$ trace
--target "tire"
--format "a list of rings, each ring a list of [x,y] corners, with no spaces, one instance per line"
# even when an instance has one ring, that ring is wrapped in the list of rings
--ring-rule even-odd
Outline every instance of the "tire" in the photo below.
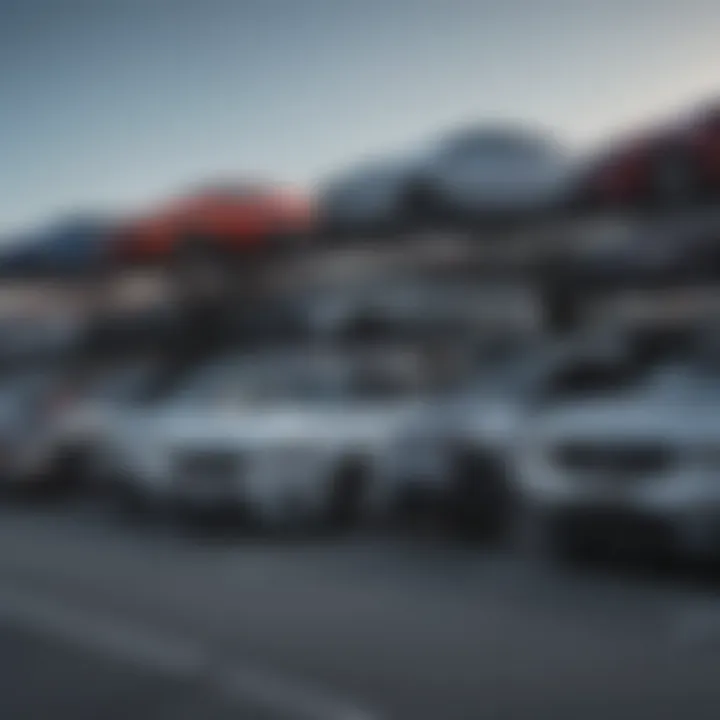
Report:
[[[321,519],[322,529],[332,534],[343,534],[356,529],[361,525],[364,519],[364,508],[367,495],[369,477],[365,466],[361,460],[350,460],[343,463],[333,474],[329,483]]]
[[[546,544],[546,548],[552,558],[559,563],[572,567],[577,567],[590,565],[600,560],[602,554],[599,543],[582,531],[577,522],[573,522],[572,518],[564,516],[557,516],[546,519],[544,533]]]
[[[52,463],[45,481],[45,490],[51,497],[63,498],[79,494],[87,485],[87,454],[82,448],[74,447],[67,447],[59,450]]]
[[[424,531],[429,529],[434,531],[438,531],[438,510],[442,505],[442,498],[438,496],[438,491],[434,488],[430,488],[412,483],[408,483],[399,489],[392,500],[389,511],[389,519],[392,524],[411,531],[417,530]]]
[[[19,499],[35,503],[53,503],[67,500],[78,494],[81,488],[81,483],[76,471],[75,457],[71,451],[60,450],[52,459],[47,467],[33,472],[16,481],[14,491]]]
[[[120,519],[127,522],[138,523],[149,519],[151,507],[143,493],[133,483],[123,479],[113,479],[107,484],[106,491],[107,501],[115,515]]]

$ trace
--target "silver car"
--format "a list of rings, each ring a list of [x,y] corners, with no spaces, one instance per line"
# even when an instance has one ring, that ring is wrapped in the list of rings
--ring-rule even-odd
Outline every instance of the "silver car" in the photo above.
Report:
[[[518,455],[519,474],[524,492],[535,508],[543,540],[561,557],[582,558],[592,554],[621,551],[715,555],[720,551],[720,486],[718,482],[720,435],[720,368],[718,356],[699,356],[659,363],[611,382],[570,392],[534,420]]]
[[[389,454],[396,448],[395,438],[423,411],[422,379],[412,355],[379,351],[345,353],[304,351],[280,354],[230,355],[203,367],[172,397],[156,405],[133,408],[117,416],[104,463],[111,470],[117,497],[129,505],[180,510],[185,514],[241,513],[265,525],[315,524],[344,530],[383,513],[392,491]]]

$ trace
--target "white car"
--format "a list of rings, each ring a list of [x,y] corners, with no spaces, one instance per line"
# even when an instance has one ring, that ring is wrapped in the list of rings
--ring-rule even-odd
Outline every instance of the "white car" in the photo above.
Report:
[[[133,359],[122,359],[85,370],[84,377],[75,380],[70,388],[66,401],[53,417],[52,430],[48,438],[47,451],[49,468],[57,482],[68,489],[74,489],[93,483],[93,474],[101,468],[103,452],[116,421],[116,417],[135,404],[144,402],[146,396],[152,389],[161,367],[151,358],[138,357]]]
[[[536,418],[518,454],[518,471],[525,494],[534,507],[543,537],[558,554],[575,559],[600,551],[648,550],[717,555],[720,546],[720,372],[716,355],[714,365],[699,359],[662,363],[622,382],[570,393]]]
[[[474,347],[464,367],[456,365],[448,388],[437,396],[402,438],[403,451],[396,453],[395,477],[408,512],[437,514],[439,509],[454,532],[489,540],[501,539],[516,528],[522,501],[517,474],[516,456],[527,428],[533,424],[533,417],[554,404],[558,390],[565,384],[624,358],[628,348],[622,336],[615,333],[596,332],[557,343],[528,334],[500,334],[496,332]]]
[[[413,200],[419,214],[426,213],[448,217],[469,218],[493,215],[519,215],[550,210],[562,201],[569,175],[569,162],[559,147],[541,136],[524,128],[500,127],[479,127],[456,133],[441,143],[417,168]]]
[[[113,439],[106,451],[105,464],[119,498],[137,505],[205,512],[241,511],[266,525],[314,522],[345,529],[384,511],[394,488],[388,479],[389,456],[401,431],[423,410],[422,383],[414,358],[385,351],[349,355],[305,351],[278,355],[230,355],[199,370],[174,397],[157,405],[128,412],[116,423]]]
[[[431,518],[445,520],[453,531],[483,539],[498,539],[511,530],[517,508],[516,486],[511,459],[528,416],[541,396],[543,385],[558,363],[552,349],[527,338],[516,338],[514,342],[484,343],[479,356],[452,379],[450,388],[436,396],[434,401],[402,438],[402,451],[396,453],[395,475],[404,503],[402,510],[410,515],[428,513]]]

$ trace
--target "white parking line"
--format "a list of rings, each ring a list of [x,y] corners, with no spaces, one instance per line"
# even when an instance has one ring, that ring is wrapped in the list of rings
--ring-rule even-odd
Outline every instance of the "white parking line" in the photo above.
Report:
[[[253,666],[216,658],[209,648],[185,638],[162,635],[152,629],[118,618],[71,606],[43,595],[22,589],[3,588],[0,592],[0,623],[58,638],[67,643],[156,672],[179,678],[196,680],[229,699],[298,720],[380,720],[380,716],[304,682],[292,680]]]

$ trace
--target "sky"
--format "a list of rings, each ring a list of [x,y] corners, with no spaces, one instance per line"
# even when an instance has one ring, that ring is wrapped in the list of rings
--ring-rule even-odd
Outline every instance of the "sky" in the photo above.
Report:
[[[366,157],[409,153],[453,127],[488,120],[522,121],[549,130],[573,149],[585,149],[615,133],[711,97],[720,89],[720,3],[716,0],[0,0],[0,233],[6,236],[71,212],[125,213],[137,211],[201,181],[231,178],[258,177],[310,186]]]

